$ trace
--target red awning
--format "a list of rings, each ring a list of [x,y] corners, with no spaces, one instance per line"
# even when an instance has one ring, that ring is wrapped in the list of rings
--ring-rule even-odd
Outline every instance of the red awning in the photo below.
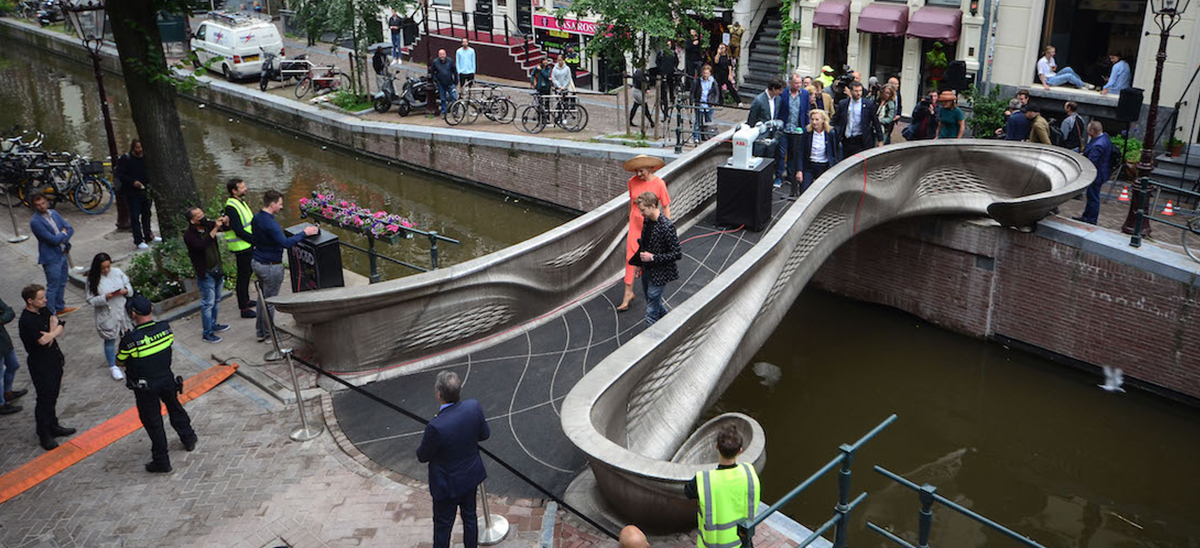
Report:
[[[892,36],[905,36],[908,20],[908,5],[901,3],[881,2],[877,1],[863,7],[858,19],[857,31]]]
[[[850,25],[850,2],[845,0],[826,0],[817,5],[813,18],[813,26],[826,28],[836,30],[848,30]]]
[[[922,7],[912,14],[912,18],[908,25],[907,32],[907,37],[931,39],[949,43],[956,43],[960,36],[962,13],[961,9],[940,7]]]

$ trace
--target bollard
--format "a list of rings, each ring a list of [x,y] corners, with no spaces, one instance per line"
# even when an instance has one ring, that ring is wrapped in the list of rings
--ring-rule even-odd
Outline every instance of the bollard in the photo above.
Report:
[[[285,358],[280,348],[279,341],[273,323],[270,312],[263,297],[263,290],[261,280],[255,277],[255,285],[258,293],[257,298],[259,306],[266,318],[265,317],[273,345],[273,349],[264,354],[263,361],[278,361]]]
[[[17,221],[16,221],[11,198],[13,198],[11,194],[6,192],[10,217],[13,227],[14,235],[6,240],[10,243],[19,243],[28,239],[29,235],[22,235],[19,230]]]
[[[834,548],[845,548],[847,544],[847,535],[850,506],[849,501],[851,486],[851,467],[855,454],[855,449],[846,443],[838,447],[844,456],[838,478],[839,501],[833,510],[842,517],[835,527],[835,539],[833,543]]]
[[[312,440],[324,433],[322,425],[310,425],[308,421],[307,416],[292,357],[292,348],[282,350],[283,354],[286,358],[296,398],[302,424],[300,428],[293,431],[290,435],[290,439],[297,442],[303,442]],[[268,324],[273,331],[273,326],[269,321],[268,315]]]
[[[919,499],[921,504],[921,508],[919,512],[919,519],[918,548],[929,548],[929,539],[931,534],[932,514],[932,505],[935,500],[936,487],[928,484],[924,484],[919,492]]]
[[[483,545],[495,545],[502,541],[506,536],[509,530],[509,524],[504,516],[490,514],[486,491],[483,483],[480,483],[479,488],[482,505],[483,515],[480,519],[478,544]]]

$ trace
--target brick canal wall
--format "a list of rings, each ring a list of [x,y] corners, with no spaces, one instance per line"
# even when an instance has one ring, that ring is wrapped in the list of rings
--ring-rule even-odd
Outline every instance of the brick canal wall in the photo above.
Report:
[[[550,205],[577,211],[589,211],[627,190],[628,174],[621,169],[621,162],[638,154],[653,154],[670,161],[677,155],[658,149],[647,149],[519,135],[506,135],[477,131],[365,121],[354,116],[262,92],[254,85],[233,84],[218,78],[201,77],[202,86],[184,97],[317,141],[385,161],[393,161],[465,183],[476,184]],[[91,64],[86,52],[75,38],[6,18],[0,18],[0,35],[78,62]],[[102,66],[110,73],[121,74],[115,48],[106,47],[102,54]]]
[[[1185,256],[1146,244],[1141,249],[1128,248],[1128,237],[1107,231],[1084,229],[1073,223],[1052,220],[1040,223],[1036,233],[1023,233],[978,221],[919,219],[895,222],[864,233],[840,248],[822,267],[812,281],[817,287],[856,299],[893,306],[956,332],[993,339],[1083,367],[1114,365],[1123,369],[1129,383],[1197,403],[1200,395],[1200,267]]]

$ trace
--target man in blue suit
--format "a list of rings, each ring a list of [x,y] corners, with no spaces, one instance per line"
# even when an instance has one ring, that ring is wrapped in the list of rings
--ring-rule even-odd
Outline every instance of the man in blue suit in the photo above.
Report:
[[[810,98],[808,91],[803,87],[803,76],[798,72],[792,72],[789,81],[789,87],[780,96],[780,107],[777,111],[777,118],[783,122],[783,131],[780,137],[776,155],[776,176],[775,187],[779,188],[784,180],[795,182],[795,174],[800,170],[800,161],[797,149],[800,137],[809,118]]]
[[[71,246],[69,241],[74,233],[73,227],[57,212],[49,209],[48,199],[39,192],[30,199],[35,212],[30,222],[30,229],[38,241],[38,264],[42,265],[46,278],[46,306],[52,314],[62,316],[76,311],[78,307],[65,307],[64,296],[66,284],[68,280],[68,268],[67,253]]]
[[[1110,138],[1103,130],[1102,124],[1098,121],[1092,121],[1086,126],[1090,141],[1083,151],[1083,155],[1095,165],[1098,174],[1086,191],[1087,202],[1082,216],[1073,219],[1092,224],[1097,224],[1100,207],[1100,192],[1103,185],[1109,179],[1111,172],[1110,160],[1113,150],[1113,146]]]
[[[476,505],[476,489],[486,478],[486,471],[479,453],[478,443],[489,438],[490,430],[480,405],[476,399],[460,400],[461,382],[457,374],[450,371],[443,371],[438,374],[435,385],[435,393],[440,403],[439,412],[427,425],[417,452],[418,462],[429,462],[428,478],[433,504],[434,535],[433,548],[448,548],[457,508],[463,520],[463,540],[465,548],[477,548],[478,532]]]
[[[876,105],[870,99],[863,96],[863,88],[861,82],[854,82],[848,88],[850,95],[839,103],[835,112],[834,125],[838,135],[842,140],[842,150],[844,158],[848,158],[864,150],[877,146],[882,140],[882,127],[876,115]]]

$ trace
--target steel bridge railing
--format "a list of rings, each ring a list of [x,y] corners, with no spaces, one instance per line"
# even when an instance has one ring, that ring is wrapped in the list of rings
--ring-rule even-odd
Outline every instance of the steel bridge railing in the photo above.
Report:
[[[918,485],[897,474],[891,472],[880,466],[874,466],[875,471],[902,486],[917,492],[921,506],[918,518],[918,540],[916,546],[874,523],[868,522],[867,527],[893,543],[908,548],[929,548],[929,542],[932,526],[932,509],[935,502],[959,513],[1026,546],[1034,548],[1044,548],[1042,545],[1021,534],[1014,531],[960,505],[936,493],[936,487],[929,484]]]
[[[1148,177],[1141,177],[1138,182],[1135,192],[1140,195],[1136,199],[1146,207],[1140,208],[1135,211],[1134,231],[1129,244],[1132,247],[1140,247],[1143,239],[1143,231],[1149,221],[1153,221],[1181,230],[1181,242],[1186,254],[1192,259],[1200,263],[1200,214],[1193,210],[1188,219],[1182,223],[1161,217],[1157,217],[1152,214],[1153,209],[1157,209],[1159,200],[1154,190],[1171,192],[1181,197],[1190,197],[1196,199],[1200,204],[1200,192],[1195,191],[1155,181]],[[1154,199],[1150,200],[1151,193],[1155,194]],[[1187,214],[1180,206],[1180,212]]]

